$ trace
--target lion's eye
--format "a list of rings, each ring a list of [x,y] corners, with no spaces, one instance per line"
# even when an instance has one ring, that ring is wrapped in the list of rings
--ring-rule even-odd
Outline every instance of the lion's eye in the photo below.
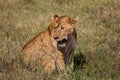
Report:
[[[54,27],[54,29],[57,29],[57,27]]]
[[[64,29],[64,27],[61,27],[61,29]]]

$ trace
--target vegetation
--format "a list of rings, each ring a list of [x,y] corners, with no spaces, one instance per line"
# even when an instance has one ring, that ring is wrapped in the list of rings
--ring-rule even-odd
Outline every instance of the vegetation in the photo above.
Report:
[[[25,45],[25,43],[47,27],[49,26],[51,16],[55,15],[53,14],[66,15],[72,17],[77,16],[79,17],[79,21],[77,25],[78,39],[78,44],[80,47],[81,53],[85,55],[86,59],[86,63],[81,70],[79,67],[74,70],[76,71],[66,73],[66,74],[63,78],[63,80],[120,80],[120,1],[118,0],[0,0],[0,79],[3,80],[57,80],[58,76],[57,72],[54,73],[49,75],[44,75],[40,74],[39,66],[33,64],[31,68],[30,67],[24,68],[19,56],[21,48]],[[79,48],[77,48],[75,52],[76,56],[78,54]]]

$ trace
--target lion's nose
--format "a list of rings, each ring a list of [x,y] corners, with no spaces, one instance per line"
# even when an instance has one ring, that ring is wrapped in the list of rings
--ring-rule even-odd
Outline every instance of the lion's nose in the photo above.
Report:
[[[54,37],[54,39],[59,39],[59,37]]]

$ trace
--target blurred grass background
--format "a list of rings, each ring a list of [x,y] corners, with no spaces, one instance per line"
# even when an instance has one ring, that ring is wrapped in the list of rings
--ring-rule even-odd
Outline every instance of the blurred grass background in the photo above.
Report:
[[[29,71],[21,67],[21,62],[19,59],[20,50],[25,44],[28,41],[40,32],[45,29],[49,25],[51,17],[55,14],[62,15],[66,15],[72,17],[77,16],[79,17],[79,21],[77,25],[78,39],[78,44],[80,45],[81,51],[86,57],[86,63],[83,68],[84,69],[77,69],[73,72],[71,73],[67,73],[67,77],[66,75],[63,80],[120,80],[120,0],[0,0],[0,79],[3,80],[57,80],[58,76],[57,74],[45,75],[41,75],[39,72],[39,68],[36,66],[32,66],[36,69],[33,71]],[[77,55],[78,51],[78,47],[75,52]]]

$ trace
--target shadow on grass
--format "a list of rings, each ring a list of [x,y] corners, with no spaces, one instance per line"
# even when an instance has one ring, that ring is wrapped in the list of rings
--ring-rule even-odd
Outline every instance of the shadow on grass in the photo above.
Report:
[[[74,70],[78,69],[82,69],[86,62],[86,56],[80,52],[74,56]]]

